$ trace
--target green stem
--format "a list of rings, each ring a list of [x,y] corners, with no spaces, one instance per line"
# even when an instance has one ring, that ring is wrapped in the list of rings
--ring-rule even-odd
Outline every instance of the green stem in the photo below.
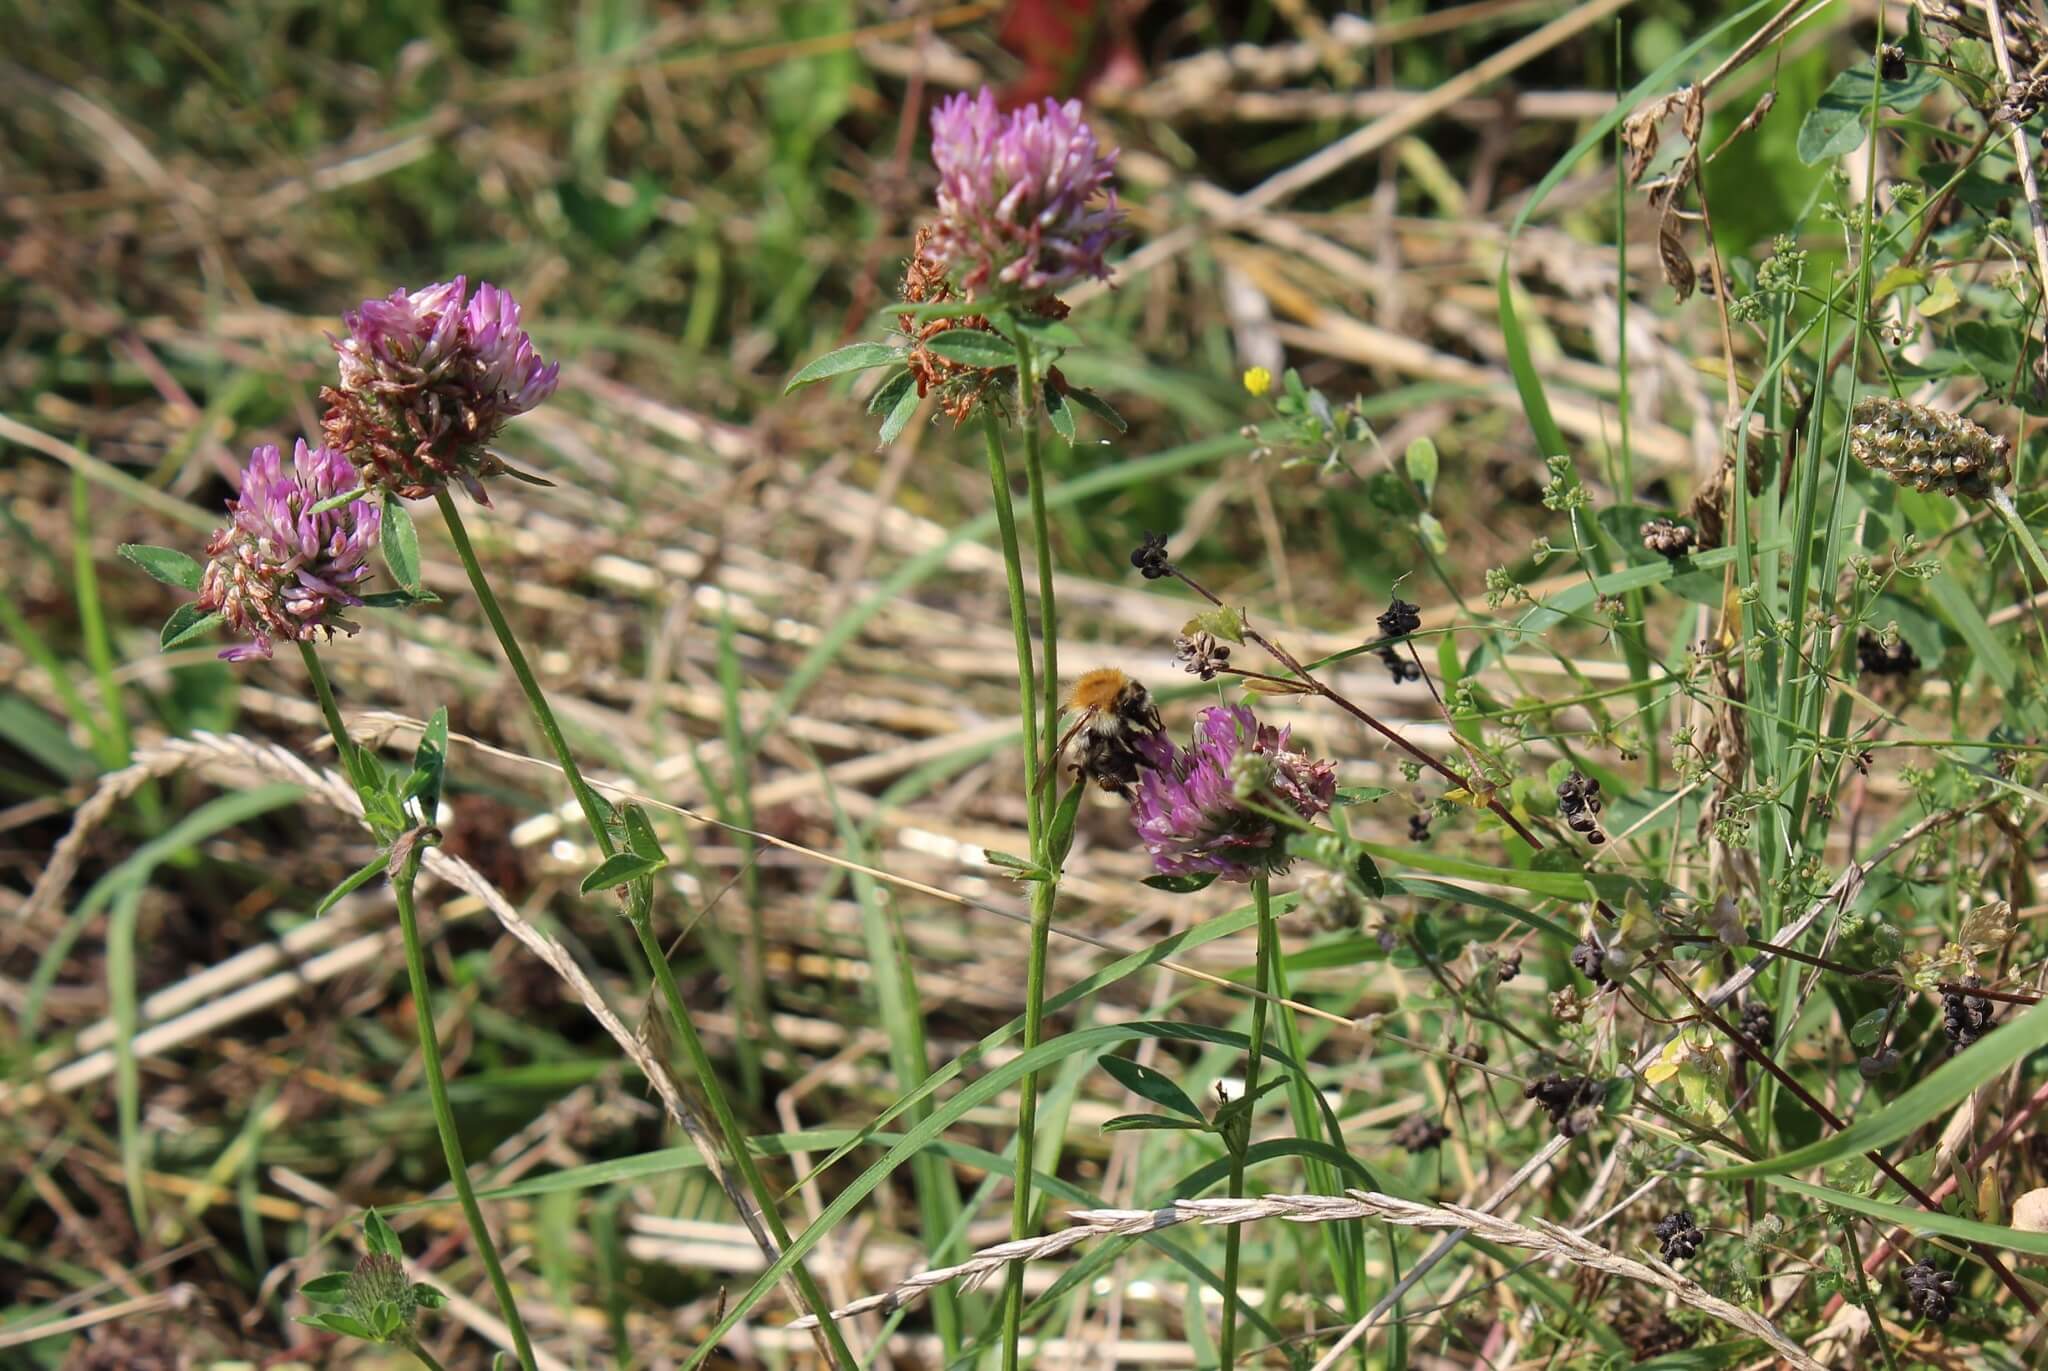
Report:
[[[1016,339],[1019,361],[1020,406],[1024,437],[1027,483],[1040,593],[1040,683],[1043,694],[1039,723],[1043,732],[1039,742],[1040,774],[1049,776],[1055,768],[1060,709],[1060,683],[1057,662],[1057,617],[1045,474],[1043,468],[1040,387],[1027,335],[1020,330]],[[1049,826],[1049,817],[1054,811],[1056,786],[1048,784],[1039,797],[1042,830]]]
[[[1262,992],[1254,997],[1246,1068],[1241,1099],[1255,1100],[1263,1057],[1267,1007],[1266,991],[1270,988],[1278,938],[1271,911],[1268,876],[1259,873],[1251,882],[1257,919],[1255,990]],[[1235,1362],[1241,1225],[1231,1225],[1227,1231],[1222,1291],[1222,1311],[1219,1341],[1219,1365],[1222,1371],[1232,1371]],[[1245,1146],[1233,1146],[1228,1181],[1228,1194],[1232,1199],[1244,1196]],[[1244,1124],[1249,1130],[1249,1114]]]
[[[534,1355],[496,1249],[471,1186],[443,1074],[423,948],[418,929],[413,889],[426,844],[417,839],[406,843],[404,853],[391,874],[403,941],[428,1094],[450,1176],[523,1369],[535,1371]],[[339,754],[346,761],[354,746],[342,724],[330,682],[316,653],[304,642],[299,648]],[[411,1349],[431,1365],[433,1359],[416,1346]]]
[[[412,888],[425,847],[421,841],[410,842],[393,880],[426,1082],[432,1109],[449,1173],[522,1367],[535,1371],[534,1355],[496,1249],[471,1186],[442,1069],[423,948],[418,927]]]
[[[1877,1342],[1887,1371],[1898,1371],[1890,1341],[1882,1326],[1881,1315],[1870,1287],[1852,1222],[1845,1219],[1841,1226],[1848,1254],[1850,1269],[1855,1273],[1859,1303],[1869,1319],[1873,1335]]]
[[[444,1367],[414,1338],[404,1343],[405,1349],[411,1353],[425,1365],[431,1371],[445,1371]]]
[[[1013,339],[1018,354],[1019,394],[1034,547],[1040,587],[1040,670],[1036,673],[1043,703],[1035,702],[1028,616],[1023,596],[1021,561],[1000,434],[992,418],[987,429],[990,469],[1004,551],[1020,670],[1020,711],[1026,759],[1027,815],[1034,861],[1047,877],[1032,884],[1031,937],[1027,965],[1026,1008],[1022,1047],[1027,1053],[1042,1041],[1047,948],[1057,896],[1057,876],[1049,848],[1051,820],[1058,801],[1057,750],[1060,705],[1056,647],[1057,620],[1039,417],[1039,391],[1027,337],[1019,329]],[[1020,1081],[1012,1237],[1020,1240],[1032,1232],[1032,1192],[1038,1080],[1035,1072]],[[1018,1364],[1023,1298],[1023,1263],[1015,1263],[1007,1271],[1003,1307],[1003,1369],[1014,1371]]]
[[[2038,543],[2019,514],[2010,497],[2004,489],[1995,489],[1989,500],[1991,506],[2012,533],[2015,539],[2026,552],[2043,584],[2048,589],[2048,561]]]
[[[632,885],[631,921],[668,1013],[722,1133],[726,1145],[778,1247],[787,1248],[790,1239],[771,1192],[752,1160],[747,1138],[710,1063],[662,949],[652,930],[652,882],[644,879]],[[582,776],[559,725],[481,567],[452,496],[443,488],[434,496],[469,581],[533,714],[584,814],[597,847],[605,858],[617,851],[599,798]],[[830,1312],[831,1307],[801,1262],[791,1272],[808,1313],[817,1317],[836,1363],[847,1371],[858,1366]]]
[[[992,409],[984,412],[984,433],[991,488],[1006,571],[1008,595],[1018,665],[1020,718],[1024,741],[1024,777],[1027,794],[1027,825],[1033,862],[1039,861],[1040,815],[1038,769],[1035,672],[1013,499],[1000,421]]]
[[[303,661],[311,678],[321,710],[337,749],[337,756],[342,766],[344,776],[353,775],[348,764],[354,753],[354,745],[345,728],[330,682],[312,646],[304,641],[297,644]]]

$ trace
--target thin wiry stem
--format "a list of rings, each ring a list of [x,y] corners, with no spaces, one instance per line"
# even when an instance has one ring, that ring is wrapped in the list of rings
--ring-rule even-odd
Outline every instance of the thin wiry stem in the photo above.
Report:
[[[777,1246],[786,1248],[790,1239],[775,1202],[749,1151],[749,1142],[710,1063],[663,951],[651,928],[652,885],[649,877],[633,882],[628,913],[666,1009],[722,1133],[726,1148],[753,1196]],[[584,779],[551,708],[477,558],[456,504],[445,488],[434,495],[468,579],[537,723],[578,801],[599,851],[608,858],[618,849],[605,820],[607,806]],[[791,1271],[805,1307],[813,1312],[827,1307],[824,1296],[801,1262]],[[859,1366],[835,1325],[825,1329],[830,1359],[847,1371]]]
[[[422,858],[429,845],[418,834],[403,841],[392,868],[392,887],[398,913],[425,1079],[436,1127],[450,1177],[520,1363],[526,1371],[536,1371],[533,1350],[495,1246],[472,1187],[443,1072],[422,940],[418,929],[414,891]],[[300,650],[339,754],[346,762],[355,748],[343,726],[327,674],[311,646],[301,642]]]
[[[1235,1365],[1241,1229],[1233,1224],[1226,1235],[1218,1361],[1222,1371],[1230,1371]],[[1255,987],[1263,992],[1271,981],[1276,935],[1270,901],[1269,877],[1259,873],[1251,881],[1258,922]],[[1266,1026],[1266,999],[1253,1000],[1251,1028],[1241,1099],[1256,1101]],[[1247,1115],[1245,1137],[1232,1149],[1227,1194],[1233,1198],[1242,1198],[1245,1167],[1244,1145],[1249,1143],[1249,1119]]]
[[[1027,815],[1032,828],[1033,860],[1043,874],[1031,890],[1031,932],[1027,964],[1026,1008],[1021,1047],[1028,1053],[1042,1041],[1047,950],[1057,902],[1056,856],[1050,849],[1052,820],[1058,800],[1057,753],[1059,690],[1056,656],[1057,619],[1038,412],[1039,392],[1028,340],[1020,329],[1013,338],[1018,354],[1019,389],[1033,535],[1040,585],[1040,683],[1044,699],[1035,712],[1030,695],[1029,634],[1021,603],[1019,551],[1012,526],[1004,551],[1011,586],[1013,626],[1018,638],[1025,754],[1038,754],[1035,766],[1027,762]],[[1032,1188],[1038,1079],[1035,1072],[1020,1081],[1012,1219],[1012,1238],[1026,1237],[1032,1226]],[[1003,1298],[1003,1371],[1017,1371],[1023,1302],[1022,1267],[1011,1270]],[[1002,475],[999,434],[989,429],[992,482]],[[1010,496],[1005,477],[996,492],[999,526]]]

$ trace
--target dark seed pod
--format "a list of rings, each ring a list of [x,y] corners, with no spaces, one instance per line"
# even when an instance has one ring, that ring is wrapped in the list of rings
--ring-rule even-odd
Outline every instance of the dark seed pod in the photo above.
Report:
[[[1554,1127],[1568,1137],[1578,1137],[1597,1124],[1600,1106],[1605,1094],[1605,1084],[1590,1077],[1552,1075],[1537,1079],[1525,1087],[1525,1098],[1535,1099],[1549,1116]]]
[[[1907,1304],[1912,1313],[1936,1324],[1945,1324],[1954,1312],[1958,1285],[1953,1277],[1937,1268],[1929,1261],[1923,1260],[1905,1269]]]
[[[1881,77],[1887,81],[1897,82],[1907,80],[1908,70],[1907,56],[1903,48],[1895,44],[1886,43],[1881,45],[1879,51],[1879,69]]]
[[[1590,932],[1572,949],[1570,963],[1599,989],[1604,990],[1612,987],[1615,983],[1606,970],[1606,951],[1594,933]]]
[[[1995,1026],[1994,1012],[1989,1001],[1982,997],[1950,991],[1943,994],[1943,1030],[1955,1050],[1959,1051],[1973,1045]],[[1973,975],[1965,980],[1964,985],[1975,986],[1982,983]]]
[[[1427,841],[1430,836],[1431,816],[1427,813],[1419,813],[1410,816],[1408,823],[1408,833],[1411,841],[1418,843]]]
[[[1655,1225],[1654,1233],[1661,1243],[1663,1259],[1668,1263],[1674,1263],[1692,1258],[1705,1240],[1705,1234],[1696,1224],[1690,1212],[1682,1210],[1667,1215]]]
[[[1883,676],[1905,676],[1919,670],[1922,664],[1911,646],[1902,639],[1888,648],[1877,634],[1865,630],[1859,633],[1856,646],[1859,673],[1864,675]]]
[[[1496,969],[1496,984],[1504,984],[1514,979],[1520,974],[1523,954],[1519,948],[1499,958]]]
[[[1768,1005],[1758,999],[1746,999],[1743,1005],[1738,1026],[1744,1035],[1760,1045],[1770,1045],[1775,1035],[1775,1025],[1774,1014]]]
[[[1377,617],[1377,623],[1382,635],[1390,638],[1403,636],[1414,632],[1420,628],[1421,622],[1418,606],[1405,602],[1396,596],[1388,609]]]
[[[1140,571],[1145,579],[1159,579],[1171,574],[1171,566],[1168,559],[1165,534],[1144,533],[1141,543],[1130,555],[1131,564]]]
[[[1450,1130],[1439,1121],[1420,1112],[1404,1120],[1391,1136],[1391,1141],[1412,1155],[1438,1148],[1450,1135]]]

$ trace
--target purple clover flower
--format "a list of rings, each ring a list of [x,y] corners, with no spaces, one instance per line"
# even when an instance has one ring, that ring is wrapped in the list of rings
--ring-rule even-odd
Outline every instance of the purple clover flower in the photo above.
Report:
[[[1232,881],[1246,881],[1256,874],[1277,874],[1288,867],[1285,828],[1269,816],[1271,811],[1288,810],[1311,822],[1329,811],[1335,796],[1335,766],[1289,748],[1291,730],[1262,724],[1247,706],[1216,706],[1202,711],[1189,748],[1179,749],[1162,734],[1137,739],[1136,745],[1148,766],[1140,771],[1132,817],[1160,875],[1189,875],[1212,872]]]
[[[316,505],[361,486],[357,472],[347,459],[326,447],[310,448],[300,439],[289,471],[276,445],[254,448],[238,497],[227,502],[231,520],[208,540],[198,603],[202,612],[220,613],[230,630],[251,640],[220,652],[229,661],[271,657],[274,640],[311,641],[319,634],[356,633],[359,626],[340,615],[339,609],[363,603],[349,588],[370,574],[367,558],[380,535],[381,509],[367,497],[318,513],[310,512]]]
[[[1045,101],[1004,115],[987,87],[973,97],[960,93],[941,103],[932,114],[933,158],[940,174],[937,198],[940,217],[925,249],[929,261],[951,275],[970,298],[1013,293],[1034,304],[1085,278],[1108,279],[1104,252],[1127,233],[1111,180],[1117,154],[1102,151],[1082,115],[1081,103]]]
[[[323,422],[328,443],[361,468],[367,481],[407,498],[425,498],[454,478],[487,505],[481,478],[510,470],[487,449],[507,421],[536,407],[556,390],[560,364],[544,363],[520,325],[520,306],[508,292],[485,282],[470,297],[464,276],[366,302],[343,316],[348,336],[332,341],[339,358],[340,385],[322,390],[328,409]]]

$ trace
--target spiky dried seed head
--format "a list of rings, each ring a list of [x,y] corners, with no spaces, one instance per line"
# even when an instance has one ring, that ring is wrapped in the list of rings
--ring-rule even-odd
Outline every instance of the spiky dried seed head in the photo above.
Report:
[[[1862,465],[1918,492],[1934,491],[1955,498],[1986,499],[2011,479],[2008,440],[1959,415],[1891,397],[1870,396],[1858,401],[1853,411],[1850,439],[1852,453]]]

